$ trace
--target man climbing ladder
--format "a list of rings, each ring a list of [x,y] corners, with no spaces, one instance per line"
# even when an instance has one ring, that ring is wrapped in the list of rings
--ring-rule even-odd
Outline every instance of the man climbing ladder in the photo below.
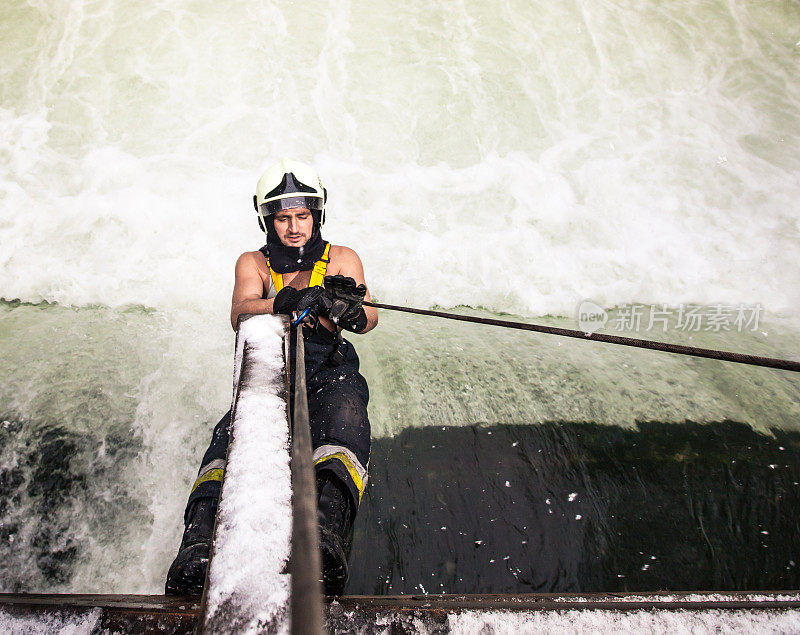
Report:
[[[266,245],[257,251],[243,253],[237,260],[230,321],[235,330],[239,314],[306,314],[303,331],[308,404],[316,479],[324,587],[328,595],[342,594],[348,577],[347,560],[352,542],[352,525],[366,484],[370,445],[370,424],[367,416],[368,386],[359,371],[359,360],[352,344],[341,336],[341,329],[363,334],[378,325],[377,309],[361,305],[370,300],[361,262],[355,250],[325,242],[321,236],[327,193],[313,167],[286,159],[268,168],[258,181],[254,202],[260,228],[266,233]],[[168,594],[201,594],[209,560],[214,523],[225,467],[231,417],[230,410],[217,424],[189,498],[184,517],[185,529],[177,557],[169,569],[165,589]]]

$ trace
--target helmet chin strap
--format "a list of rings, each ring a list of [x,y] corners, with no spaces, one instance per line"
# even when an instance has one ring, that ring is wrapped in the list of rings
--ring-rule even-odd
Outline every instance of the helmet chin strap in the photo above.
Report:
[[[268,241],[269,235],[267,223],[267,221],[264,216],[259,213],[259,215],[261,219],[262,228],[264,232],[265,236],[265,240]]]

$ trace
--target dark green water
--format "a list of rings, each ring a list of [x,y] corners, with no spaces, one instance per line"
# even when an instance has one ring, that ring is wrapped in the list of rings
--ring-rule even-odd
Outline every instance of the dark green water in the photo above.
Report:
[[[408,429],[393,438],[375,441],[370,482],[357,526],[348,592],[356,594],[485,593],[692,590],[754,590],[797,589],[800,577],[800,433],[775,430],[773,436],[761,434],[740,423],[729,421],[708,424],[641,422],[636,431],[588,423],[562,421],[536,425],[481,424],[457,427]]]

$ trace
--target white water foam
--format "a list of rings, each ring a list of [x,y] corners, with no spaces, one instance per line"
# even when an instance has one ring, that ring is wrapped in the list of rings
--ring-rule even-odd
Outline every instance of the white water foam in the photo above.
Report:
[[[14,615],[0,609],[0,631],[9,635],[38,635],[42,633],[56,633],[60,635],[88,635],[98,632],[102,612],[100,608],[91,610],[79,615],[56,611],[35,616],[24,616]]]
[[[377,3],[352,12],[347,1],[308,11],[247,2],[222,14],[211,2],[140,6],[107,0],[98,4],[10,5],[3,38],[5,95],[0,116],[6,174],[0,182],[0,287],[3,297],[69,303],[202,308],[227,302],[235,256],[261,244],[250,199],[261,166],[284,154],[314,160],[330,192],[328,238],[354,246],[366,262],[368,282],[380,300],[425,306],[465,304],[530,315],[571,315],[577,302],[589,296],[607,307],[628,302],[761,302],[772,316],[795,316],[798,306],[800,239],[798,200],[800,98],[792,5],[764,9],[737,3],[686,10],[682,2],[652,3],[633,13],[606,1],[588,7],[509,4],[490,12],[473,6],[414,3],[391,9]]]
[[[505,612],[485,612],[469,611],[448,616],[448,630],[455,635],[478,633],[490,633],[497,635],[525,633],[560,634],[566,632],[578,634],[591,634],[607,632],[620,633],[662,633],[694,635],[740,633],[796,633],[800,628],[800,611],[794,610],[768,611],[722,611],[718,610],[678,611],[663,610],[623,612],[601,611],[570,611]]]

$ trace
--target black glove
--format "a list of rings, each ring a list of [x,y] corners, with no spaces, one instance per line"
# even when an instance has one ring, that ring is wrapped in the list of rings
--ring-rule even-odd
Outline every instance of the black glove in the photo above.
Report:
[[[310,287],[300,290],[290,286],[286,286],[275,296],[273,304],[273,313],[278,314],[289,314],[295,312],[302,313],[306,308],[310,309],[310,313],[314,317],[321,314],[326,316],[331,304],[330,295],[320,286]]]
[[[343,329],[355,332],[363,331],[367,324],[367,318],[362,305],[367,289],[362,283],[357,286],[353,278],[340,275],[326,276],[324,280],[325,287],[328,291],[332,300],[328,315],[331,320]]]
[[[285,314],[289,315],[297,309],[298,303],[302,295],[302,291],[290,286],[286,286],[278,292],[274,298],[273,307],[273,314]]]
[[[307,307],[309,310],[309,316],[314,320],[320,315],[327,317],[332,303],[331,297],[329,292],[321,286],[315,286],[304,289],[300,292],[301,296],[297,304],[296,311],[301,314]]]

